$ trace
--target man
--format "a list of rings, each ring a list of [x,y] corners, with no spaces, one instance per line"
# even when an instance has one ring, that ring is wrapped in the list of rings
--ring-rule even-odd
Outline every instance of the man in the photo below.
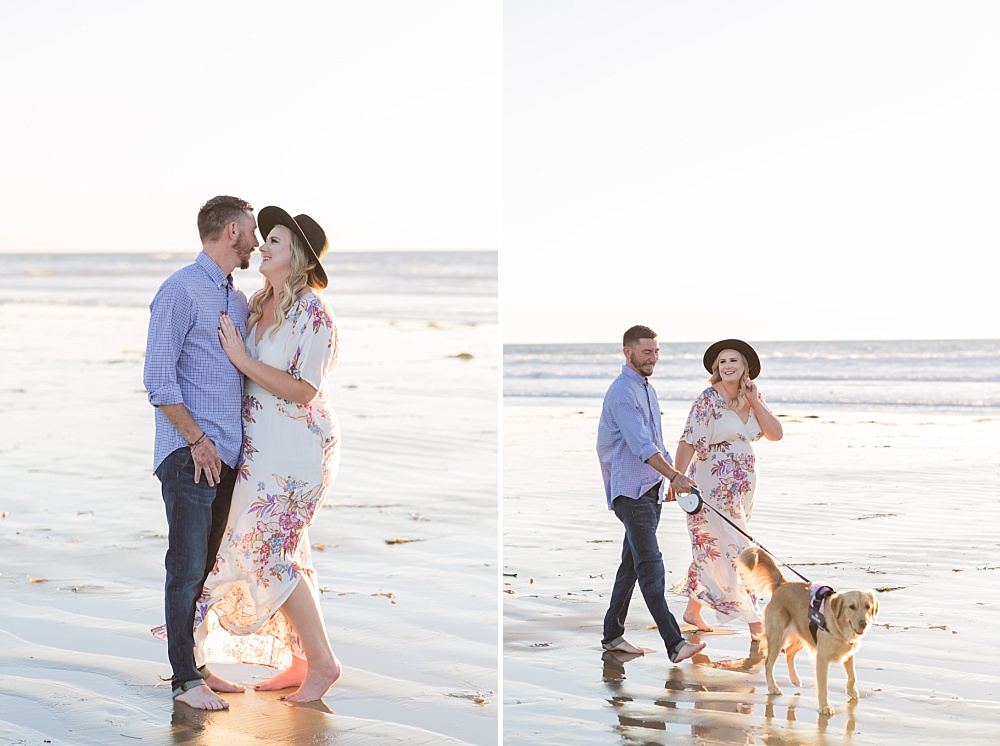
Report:
[[[664,494],[670,489],[688,493],[696,483],[672,467],[672,460],[664,445],[660,411],[655,391],[648,381],[658,360],[659,350],[655,332],[645,326],[634,326],[624,333],[623,348],[626,364],[605,395],[598,431],[597,445],[608,506],[624,525],[625,533],[621,560],[604,623],[603,649],[642,655],[645,651],[624,639],[625,620],[636,581],[664,642],[669,659],[678,663],[698,653],[705,645],[686,642],[665,600],[664,566],[656,535]]]
[[[230,363],[221,346],[218,335],[220,314],[227,314],[245,337],[249,305],[245,294],[234,285],[231,274],[236,267],[248,269],[251,254],[258,245],[252,205],[232,196],[218,196],[202,205],[197,221],[203,248],[194,263],[175,272],[161,286],[151,304],[143,382],[155,411],[154,472],[160,481],[168,526],[168,547],[165,559],[165,619],[174,699],[199,709],[218,710],[229,706],[215,691],[240,692],[244,689],[217,676],[195,662],[193,633],[195,606],[206,578],[213,568],[226,524],[242,445],[242,374]]]

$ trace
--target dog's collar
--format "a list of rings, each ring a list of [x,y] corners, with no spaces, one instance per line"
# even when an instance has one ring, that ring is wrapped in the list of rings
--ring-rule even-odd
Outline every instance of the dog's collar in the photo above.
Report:
[[[809,611],[810,627],[810,631],[814,641],[817,642],[817,630],[821,629],[824,631],[829,632],[826,622],[825,615],[825,604],[827,599],[835,593],[834,588],[816,583],[810,583],[809,588],[811,596]]]

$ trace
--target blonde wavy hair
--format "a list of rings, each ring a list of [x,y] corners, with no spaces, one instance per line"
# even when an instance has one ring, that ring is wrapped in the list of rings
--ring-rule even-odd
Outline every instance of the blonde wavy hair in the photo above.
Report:
[[[727,402],[728,408],[735,412],[739,412],[747,404],[745,379],[749,374],[749,366],[746,358],[742,353],[737,350],[732,350],[738,355],[743,366],[744,373],[740,380],[739,389],[735,398]],[[719,359],[725,350],[721,350],[712,365],[712,372],[709,381],[713,386],[722,380],[719,370]]]
[[[284,322],[286,315],[298,299],[303,290],[309,287],[308,281],[310,273],[316,263],[297,234],[287,229],[291,239],[291,270],[281,291],[281,301],[275,305],[273,322],[268,331],[268,336],[272,338]],[[263,288],[252,296],[249,302],[250,312],[247,329],[252,329],[262,317],[264,306],[274,294],[274,288],[265,276]]]

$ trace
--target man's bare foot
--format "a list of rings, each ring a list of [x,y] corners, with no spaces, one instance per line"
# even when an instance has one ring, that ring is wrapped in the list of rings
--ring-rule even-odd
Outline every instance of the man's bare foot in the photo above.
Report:
[[[339,660],[334,656],[330,662],[320,664],[316,663],[309,664],[306,676],[300,687],[294,692],[284,697],[284,701],[295,702],[309,702],[321,699],[329,689],[340,677],[342,670]]]
[[[706,647],[706,643],[700,643],[696,644],[685,642],[676,652],[673,656],[669,656],[672,663],[679,663],[697,654]]]
[[[714,631],[714,628],[708,625],[703,619],[700,614],[693,614],[685,612],[682,617],[683,621],[696,627],[700,632],[710,632]]]
[[[255,691],[275,691],[288,688],[301,686],[305,680],[308,672],[308,665],[305,660],[297,657],[293,657],[293,662],[290,667],[271,678],[254,686]]]
[[[229,703],[217,695],[206,685],[198,685],[174,697],[175,701],[181,702],[195,709],[208,710],[221,710],[229,708]]]
[[[623,652],[634,655],[645,655],[646,649],[637,647],[625,640],[613,647],[607,648],[604,649],[611,651]]]
[[[215,692],[234,693],[241,693],[245,691],[245,687],[239,684],[228,681],[212,673],[205,680],[206,685]]]

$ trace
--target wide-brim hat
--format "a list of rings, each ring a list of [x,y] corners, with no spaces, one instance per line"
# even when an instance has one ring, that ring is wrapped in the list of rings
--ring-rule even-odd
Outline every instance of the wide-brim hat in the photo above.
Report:
[[[704,354],[703,363],[707,371],[711,374],[713,365],[722,351],[728,349],[734,350],[742,354],[747,362],[749,379],[755,379],[760,374],[761,368],[760,359],[753,347],[744,341],[737,339],[725,339],[717,342],[708,347]]]
[[[330,248],[325,232],[317,222],[305,213],[294,217],[281,208],[274,206],[267,206],[260,210],[257,221],[262,236],[265,240],[275,225],[281,225],[289,229],[301,239],[315,260],[315,267],[310,271],[309,284],[320,289],[327,287],[328,283],[328,277],[320,261]]]

